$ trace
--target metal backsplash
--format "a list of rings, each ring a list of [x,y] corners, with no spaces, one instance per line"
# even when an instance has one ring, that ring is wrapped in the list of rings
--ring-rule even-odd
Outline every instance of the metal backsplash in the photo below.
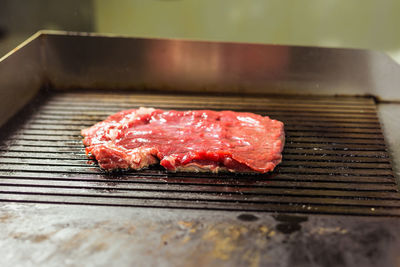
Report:
[[[235,43],[210,42],[182,40],[132,38],[68,32],[43,31],[37,33],[18,48],[14,50],[0,60],[0,77],[1,99],[8,99],[0,108],[0,125],[4,122],[32,97],[40,87],[49,85],[57,89],[83,88],[90,89],[128,89],[197,92],[252,94],[266,94],[270,93],[289,94],[361,95],[370,94],[384,100],[400,100],[400,92],[396,89],[400,81],[400,66],[390,58],[379,52],[351,49],[340,49]]]

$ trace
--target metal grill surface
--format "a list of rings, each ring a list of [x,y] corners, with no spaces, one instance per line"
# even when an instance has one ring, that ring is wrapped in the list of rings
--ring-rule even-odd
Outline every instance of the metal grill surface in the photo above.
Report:
[[[376,112],[374,99],[366,97],[289,97],[285,96],[253,97],[143,94],[121,92],[77,91],[61,92],[51,91],[40,97],[2,129],[3,138],[0,150],[0,201],[39,203],[51,203],[193,209],[261,211],[270,212],[360,215],[400,216],[400,198]],[[141,106],[168,109],[203,109],[247,111],[269,116],[285,122],[286,142],[282,162],[273,173],[265,175],[213,174],[195,173],[169,173],[157,167],[137,172],[110,174],[102,172],[93,160],[87,160],[81,140],[80,130],[93,124],[122,109],[136,108]]]

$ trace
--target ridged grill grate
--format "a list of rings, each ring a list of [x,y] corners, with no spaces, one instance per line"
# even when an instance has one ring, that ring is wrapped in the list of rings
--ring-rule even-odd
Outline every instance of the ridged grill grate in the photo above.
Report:
[[[42,96],[25,111],[14,118],[12,123],[2,128],[4,137],[0,149],[0,201],[102,205],[225,210],[234,210],[303,213],[393,216],[400,216],[400,198],[376,112],[376,105],[371,97],[293,97],[281,96],[259,97],[164,95],[116,92],[82,91],[57,92],[52,91]],[[135,108],[142,106],[169,109],[206,109],[248,111],[266,115],[285,122],[286,142],[283,161],[273,173],[266,175],[251,175],[188,173],[167,173],[159,167],[137,172],[110,174],[103,173],[93,161],[86,158],[81,140],[80,129],[87,127],[122,109]]]

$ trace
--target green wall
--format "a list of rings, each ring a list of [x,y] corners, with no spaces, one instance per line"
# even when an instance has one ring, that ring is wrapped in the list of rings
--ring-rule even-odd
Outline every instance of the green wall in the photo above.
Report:
[[[168,37],[228,41],[235,41],[320,46],[365,48],[388,51],[396,54],[400,49],[400,0],[394,0],[253,0],[124,0],[120,1],[94,0],[96,30],[100,32],[122,34],[145,37]]]

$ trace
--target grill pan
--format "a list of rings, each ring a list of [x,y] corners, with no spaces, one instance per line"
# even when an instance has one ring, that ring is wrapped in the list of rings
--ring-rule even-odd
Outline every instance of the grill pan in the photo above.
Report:
[[[372,98],[350,97],[271,97],[238,99],[234,97],[207,97],[199,96],[88,92],[50,92],[40,97],[27,113],[24,123],[17,125],[5,140],[1,150],[0,168],[2,200],[13,201],[132,206],[230,210],[241,210],[354,215],[400,216],[400,199],[383,137]],[[169,173],[163,170],[154,168],[148,170],[110,175],[101,171],[95,162],[86,158],[79,131],[122,109],[137,108],[141,106],[169,109],[203,109],[248,111],[270,116],[285,122],[286,140],[283,161],[275,171],[268,175],[260,175]]]
[[[45,55],[22,67],[26,73],[31,65],[33,75],[7,85],[9,89],[20,87],[18,91],[6,93],[19,100],[17,104],[4,103],[2,110],[5,118],[18,111],[2,128],[0,152],[0,190],[2,237],[11,241],[0,245],[11,257],[3,257],[3,263],[14,265],[27,260],[12,251],[24,250],[34,256],[30,260],[36,264],[63,263],[73,254],[75,260],[98,263],[113,262],[117,264],[190,265],[196,264],[228,266],[235,265],[272,266],[313,265],[350,266],[356,263],[365,266],[394,266],[398,262],[400,198],[390,159],[377,115],[375,98],[370,96],[304,95],[272,92],[267,89],[271,84],[291,87],[290,83],[269,78],[261,83],[261,78],[252,77],[256,84],[243,82],[238,92],[227,92],[220,85],[211,86],[217,79],[209,73],[198,72],[207,85],[201,90],[195,86],[179,92],[175,91],[198,81],[194,78],[166,84],[159,77],[144,84],[134,84],[134,90],[121,90],[133,83],[124,74],[126,61],[113,73],[119,77],[118,83],[107,81],[96,84],[94,74],[100,65],[86,49],[92,41],[91,37],[41,34],[42,46],[35,40],[26,44],[15,56],[13,63],[18,67],[18,55],[22,60],[24,53]],[[274,172],[265,175],[171,173],[157,167],[140,171],[108,174],[100,170],[95,161],[86,158],[79,131],[120,110],[142,106],[169,109],[202,109],[247,111],[269,116],[285,122],[286,142],[282,162]],[[88,53],[82,60],[86,66],[77,65],[81,70],[73,69],[71,62],[59,59],[73,55],[78,59],[82,54],[77,44]],[[322,74],[318,77],[308,75],[322,87],[330,80]],[[54,52],[66,46],[65,39],[72,38],[66,55]],[[360,88],[366,81],[342,81]],[[290,63],[288,68],[301,70],[306,77],[307,71]],[[106,38],[97,45],[108,44],[115,38]],[[117,256],[115,250],[134,257]],[[37,254],[38,248],[53,251]],[[296,81],[296,74],[292,73],[286,76]],[[171,41],[175,49],[183,46]],[[363,53],[354,50],[357,59]],[[331,84],[320,90],[332,90]],[[311,81],[303,81],[301,85],[310,85]],[[293,55],[300,55],[294,48]],[[144,89],[148,86],[159,90]],[[129,47],[119,40],[120,45]]]

